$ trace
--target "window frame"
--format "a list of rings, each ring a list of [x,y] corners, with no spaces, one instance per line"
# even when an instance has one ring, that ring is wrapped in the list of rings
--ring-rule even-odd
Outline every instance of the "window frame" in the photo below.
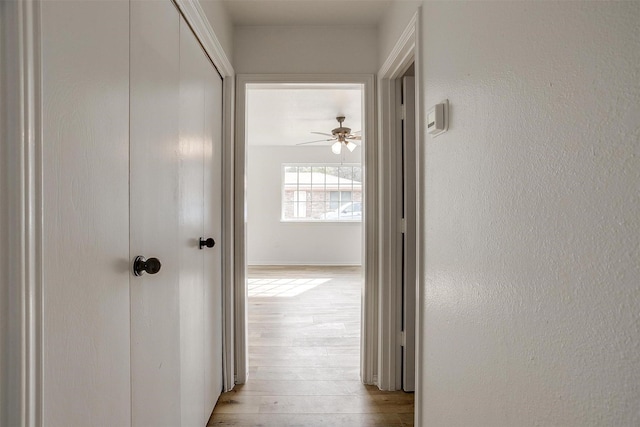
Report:
[[[289,167],[305,167],[310,168],[312,175],[314,168],[321,167],[327,168],[328,167],[336,168],[343,167],[354,169],[359,168],[361,178],[364,172],[362,163],[322,162],[324,163],[312,162],[285,162],[280,164],[281,178],[280,211],[280,223],[293,223],[316,224],[328,223],[337,224],[361,224],[363,215],[356,219],[340,219],[339,217],[334,219],[306,217],[302,218],[285,217],[286,209],[286,193],[287,189],[286,176],[286,169]],[[342,200],[342,193],[348,192],[351,193],[351,200],[344,203],[359,203],[362,210],[364,207],[364,200],[363,183],[361,179],[359,187],[360,197],[354,200],[354,190],[353,179],[350,187],[341,188],[339,182],[336,190],[327,190],[326,178],[323,187],[323,191],[328,195],[333,191],[340,192]],[[311,179],[309,194],[305,201],[313,203],[313,182]],[[296,182],[296,188],[293,189],[294,193],[299,193],[300,189],[299,176]],[[324,211],[323,215],[338,209],[344,204],[340,200],[338,208]],[[321,202],[328,206],[332,203],[327,197]],[[294,208],[294,212],[299,211]],[[296,171],[299,175],[299,170]]]

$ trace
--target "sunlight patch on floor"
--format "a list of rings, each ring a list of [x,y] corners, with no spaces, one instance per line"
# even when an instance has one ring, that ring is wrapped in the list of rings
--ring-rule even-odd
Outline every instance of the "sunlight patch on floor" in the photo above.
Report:
[[[276,278],[254,278],[248,280],[248,297],[293,297],[299,295],[331,280],[330,278],[306,278],[296,279],[286,278],[282,279]]]

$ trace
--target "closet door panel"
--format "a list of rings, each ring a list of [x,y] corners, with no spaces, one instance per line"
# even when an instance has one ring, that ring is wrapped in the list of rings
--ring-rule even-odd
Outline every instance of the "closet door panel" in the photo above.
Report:
[[[46,426],[130,426],[129,231],[129,5],[125,2],[72,2],[44,1],[41,5],[41,19],[43,134],[43,278],[43,420]]]
[[[131,276],[131,336],[132,424],[136,426],[179,426],[181,418],[180,403],[180,382],[179,253],[179,134],[180,24],[178,11],[169,0],[161,1],[131,1],[131,105],[130,178],[131,256],[157,257],[162,264],[159,272],[153,275]]]
[[[205,282],[204,312],[205,316],[204,322],[205,334],[204,338],[205,348],[205,417],[209,418],[222,389],[222,262],[221,258],[222,202],[222,86],[222,80],[210,62],[206,70],[205,101],[205,109],[204,192],[204,223],[205,237],[212,237],[217,242],[214,247],[205,250],[204,274]]]
[[[205,60],[200,46],[189,28],[181,17],[180,22],[180,105],[179,118],[180,128],[179,145],[180,167],[180,239],[179,243],[180,259],[179,287],[180,299],[181,400],[182,414],[182,427],[205,425],[204,408],[204,283],[203,271],[204,251],[199,249],[199,238],[203,236],[203,197],[204,109],[205,101],[203,64]]]

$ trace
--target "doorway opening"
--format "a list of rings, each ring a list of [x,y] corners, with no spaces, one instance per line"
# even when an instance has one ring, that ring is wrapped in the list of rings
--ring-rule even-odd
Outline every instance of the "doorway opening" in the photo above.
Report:
[[[359,381],[363,239],[364,190],[362,156],[366,140],[363,134],[364,89],[362,84],[326,83],[251,83],[246,86],[246,184],[247,239],[246,254],[247,274],[249,378],[246,387],[257,385],[268,387],[266,381],[275,377],[306,381],[309,386],[320,381]]]
[[[211,419],[215,422],[265,423],[271,425],[378,425],[386,423],[413,425],[413,395],[401,392],[381,392],[376,385],[378,364],[378,212],[377,205],[378,183],[377,146],[374,124],[374,76],[240,75],[236,86],[237,106],[235,192],[236,227],[235,272],[237,286],[235,296],[236,388],[222,396]],[[251,91],[283,89],[307,89],[314,87],[351,91],[360,107],[358,127],[357,113],[334,103],[324,114],[325,124],[313,124],[314,118],[283,119],[288,115],[277,112],[277,97],[272,93],[264,95],[267,112],[257,115],[265,121],[258,129],[257,138],[265,138],[267,147],[253,147],[251,132],[253,108]],[[283,132],[293,132],[299,124],[303,129],[302,136],[292,143],[298,152],[312,153],[312,157],[282,159],[282,154],[289,149],[277,145],[288,135],[268,136],[271,127],[282,126]],[[312,109],[321,97],[315,97],[312,103],[292,102],[290,106],[296,114]],[[293,234],[296,244],[281,243],[285,233]],[[269,169],[267,175],[254,175],[256,164],[258,172]],[[275,258],[283,253],[290,258]],[[268,174],[277,185],[270,184]]]
[[[237,125],[236,164],[236,181],[245,184],[236,188],[236,212],[244,212],[244,226],[236,227],[236,281],[246,285],[237,287],[235,296],[236,384],[245,384],[250,374],[249,306],[252,298],[303,298],[328,288],[348,271],[356,285],[356,322],[347,322],[357,330],[351,337],[356,344],[349,350],[355,352],[357,378],[368,385],[373,383],[375,351],[371,343],[376,324],[365,319],[374,315],[371,297],[374,293],[367,289],[367,283],[376,284],[371,276],[374,271],[375,247],[365,243],[376,239],[370,232],[375,229],[375,209],[369,209],[375,198],[375,174],[368,175],[365,168],[374,163],[375,151],[367,146],[369,136],[374,146],[373,113],[374,109],[373,76],[256,76],[238,76],[237,95],[237,116],[243,118]],[[274,271],[264,271],[266,267],[289,265],[289,277],[266,277]],[[317,330],[331,338],[330,328],[348,329],[346,324],[316,325]],[[307,271],[295,271],[294,267],[306,266]],[[333,266],[334,273],[327,271],[326,266]],[[262,271],[264,278],[255,272]]]

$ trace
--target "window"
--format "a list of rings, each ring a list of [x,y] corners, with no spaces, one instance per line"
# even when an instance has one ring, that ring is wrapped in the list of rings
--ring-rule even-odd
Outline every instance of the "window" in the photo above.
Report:
[[[362,169],[360,165],[354,164],[325,164],[321,165],[309,164],[283,164],[282,220],[287,221],[362,221]]]
[[[335,210],[333,209],[338,209],[341,205],[352,201],[352,191],[330,191],[330,209]]]

